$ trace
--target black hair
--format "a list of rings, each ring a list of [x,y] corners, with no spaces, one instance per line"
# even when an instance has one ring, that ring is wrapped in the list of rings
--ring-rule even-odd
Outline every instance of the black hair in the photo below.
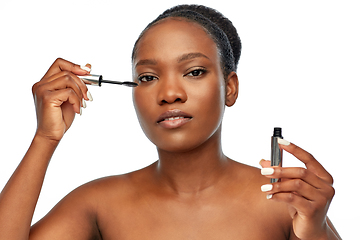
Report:
[[[200,5],[179,5],[165,11],[149,24],[140,35],[133,48],[132,59],[135,57],[137,49],[138,42],[148,29],[162,20],[170,17],[181,18],[197,23],[204,28],[204,29],[214,41],[216,43],[220,56],[221,63],[225,80],[232,71],[236,72],[237,67],[241,52],[241,42],[236,30],[231,21],[222,15],[221,13],[214,9]]]

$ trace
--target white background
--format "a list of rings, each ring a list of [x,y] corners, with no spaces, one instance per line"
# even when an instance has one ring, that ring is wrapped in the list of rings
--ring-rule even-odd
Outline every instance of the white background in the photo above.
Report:
[[[0,6],[0,94],[1,109],[0,154],[0,188],[2,189],[28,148],[36,128],[36,120],[31,91],[32,85],[41,78],[55,59],[61,57],[82,65],[90,62],[93,66],[93,73],[115,80],[131,80],[131,50],[139,34],[146,25],[164,10],[180,3],[201,3],[217,9],[230,19],[237,28],[243,44],[243,50],[239,65],[240,93],[237,103],[226,111],[223,126],[223,147],[226,154],[237,161],[256,166],[261,158],[270,159],[270,138],[274,126],[282,126],[284,137],[312,153],[334,177],[336,193],[329,211],[329,216],[344,239],[354,239],[359,215],[357,182],[360,142],[359,85],[360,41],[359,30],[360,16],[357,1],[279,1],[235,1],[231,0],[213,1],[141,1],[76,1],[72,0],[54,1],[25,1],[1,1]],[[100,87],[89,87],[94,99],[75,121],[52,158],[34,217],[34,222],[46,214],[60,199],[77,186],[99,177],[129,172],[146,166],[157,159],[156,149],[146,138],[139,127],[132,103],[131,89],[119,86],[107,86]],[[296,160],[286,153],[284,159],[286,166],[303,166]]]

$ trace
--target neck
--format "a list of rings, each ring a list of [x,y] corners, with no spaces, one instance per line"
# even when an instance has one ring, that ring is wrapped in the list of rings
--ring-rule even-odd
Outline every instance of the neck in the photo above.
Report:
[[[159,160],[156,168],[157,174],[160,183],[165,185],[165,187],[178,194],[184,193],[189,194],[196,194],[216,184],[224,174],[230,160],[223,154],[221,144],[221,126],[216,133],[200,146],[194,149],[184,152],[169,152],[158,148]]]

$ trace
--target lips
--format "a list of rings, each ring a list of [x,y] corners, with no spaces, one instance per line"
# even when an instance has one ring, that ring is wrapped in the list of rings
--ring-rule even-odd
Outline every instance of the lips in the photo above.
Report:
[[[157,118],[157,123],[162,127],[170,129],[175,128],[181,127],[192,119],[192,116],[178,109],[174,109],[165,112],[159,116],[158,120]]]

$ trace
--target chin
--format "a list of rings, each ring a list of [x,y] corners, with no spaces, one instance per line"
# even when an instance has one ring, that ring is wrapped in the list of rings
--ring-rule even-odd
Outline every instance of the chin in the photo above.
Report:
[[[184,153],[189,152],[195,149],[201,145],[202,144],[193,144],[188,141],[186,142],[179,142],[181,143],[172,142],[168,144],[160,144],[156,145],[158,151],[164,151],[174,153]]]
[[[204,131],[202,134],[193,134],[187,135],[189,134],[174,133],[165,137],[161,137],[153,139],[149,138],[156,146],[158,150],[169,152],[178,153],[184,153],[192,151],[208,145],[213,145],[213,144],[217,145],[221,140],[221,124],[219,127],[210,133],[209,131],[207,135]]]

